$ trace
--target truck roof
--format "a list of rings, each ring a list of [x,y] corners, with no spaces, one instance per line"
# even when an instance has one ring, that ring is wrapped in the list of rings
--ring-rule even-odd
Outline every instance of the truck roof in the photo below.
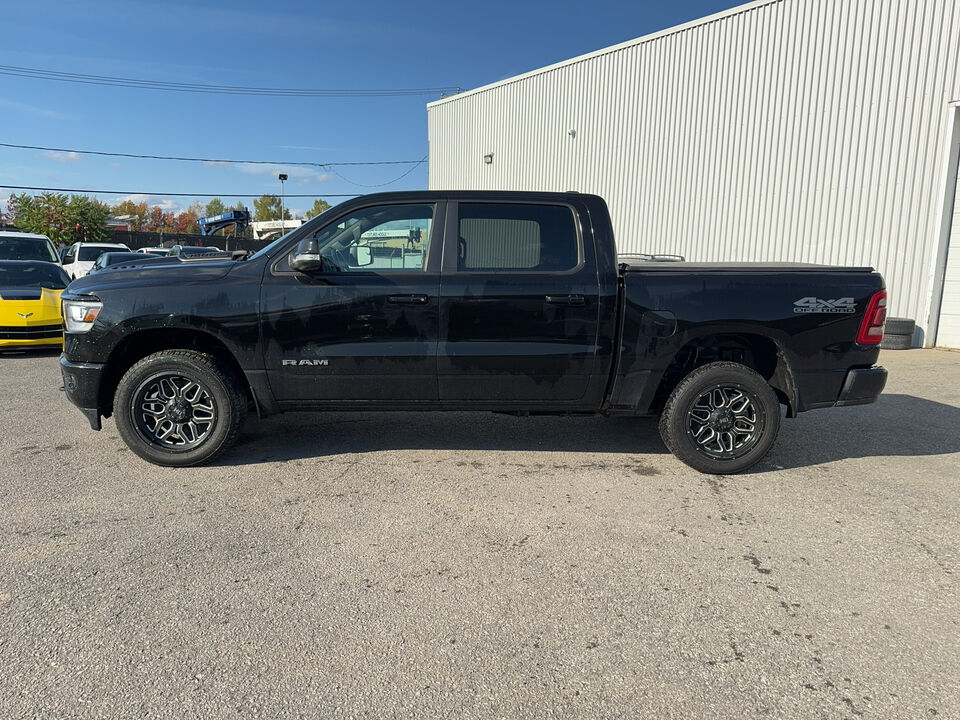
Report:
[[[353,199],[362,198],[364,202],[371,201],[390,201],[410,199],[428,199],[433,200],[470,198],[475,199],[504,200],[523,198],[542,199],[566,197],[571,198],[599,198],[599,196],[573,191],[537,191],[515,190],[421,190],[419,191],[397,191],[360,195]]]

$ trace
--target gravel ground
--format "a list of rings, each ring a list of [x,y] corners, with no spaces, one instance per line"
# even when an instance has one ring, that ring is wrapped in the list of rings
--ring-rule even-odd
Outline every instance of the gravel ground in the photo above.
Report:
[[[56,356],[0,355],[0,718],[280,717],[599,718],[960,718],[960,499],[960,353],[917,350],[882,354],[892,375],[885,396],[873,406],[811,412],[785,424],[774,450],[754,472],[734,477],[701,476],[666,454],[651,419],[519,418],[489,414],[310,414],[249,421],[238,446],[212,467],[175,471],[145,464],[124,447],[111,420],[96,434],[60,393]]]

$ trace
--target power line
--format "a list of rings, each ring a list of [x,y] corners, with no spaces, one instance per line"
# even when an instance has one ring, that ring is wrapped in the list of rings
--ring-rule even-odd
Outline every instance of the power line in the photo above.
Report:
[[[426,161],[428,156],[424,156],[422,159],[395,178],[385,182],[371,184],[359,183],[348,178],[343,175],[333,167],[328,168],[330,171],[341,179],[348,183],[359,187],[370,188],[382,187],[399,181],[411,173],[422,163]]]
[[[202,193],[168,192],[128,191],[92,189],[58,188],[50,187],[7,185],[0,185],[0,189],[71,193],[81,194],[126,195],[145,195],[163,197],[223,197],[256,198],[263,196],[264,192],[250,193]],[[345,197],[356,197],[355,193],[288,194],[285,197],[308,198]]]
[[[283,161],[251,160],[159,155],[72,149],[7,143],[0,143],[0,147],[67,153],[108,157],[120,157],[125,158],[225,164],[279,165],[330,168],[337,166],[403,165],[407,164],[418,165],[426,159],[417,160],[362,161],[340,162]]]
[[[14,76],[83,84],[196,93],[261,96],[333,98],[368,97],[391,97],[455,94],[460,91],[459,87],[450,86],[356,90],[341,89],[279,88],[159,81],[133,78],[75,73],[18,66],[0,65],[0,74]]]

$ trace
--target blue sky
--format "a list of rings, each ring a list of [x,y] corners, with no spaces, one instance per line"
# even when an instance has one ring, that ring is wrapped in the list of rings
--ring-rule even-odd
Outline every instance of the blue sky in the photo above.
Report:
[[[3,10],[0,64],[88,74],[207,84],[334,89],[364,89],[454,86],[470,89],[741,4],[738,0],[611,1],[373,2],[233,2],[222,6],[207,2],[116,1],[8,3]],[[119,152],[317,162],[419,159],[427,153],[425,104],[437,96],[370,98],[259,98],[193,94],[75,84],[0,75],[0,142]],[[425,163],[401,180],[374,189],[362,186],[391,182],[406,169],[402,165],[337,169],[343,177],[317,170],[292,167],[232,166],[79,156],[0,148],[0,184],[172,192],[278,193],[277,171],[289,172],[286,193],[338,194],[424,188],[428,179]],[[151,198],[147,201],[173,209],[185,207],[195,198]],[[312,199],[290,199],[286,205],[301,211],[312,205]],[[4,206],[9,191],[0,188],[0,201]],[[118,196],[100,196],[113,203]]]

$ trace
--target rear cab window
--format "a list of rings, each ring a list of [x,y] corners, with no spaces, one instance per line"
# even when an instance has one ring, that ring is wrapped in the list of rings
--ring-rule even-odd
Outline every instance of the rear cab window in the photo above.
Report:
[[[507,203],[463,203],[459,203],[457,250],[457,272],[566,272],[577,268],[581,262],[580,242],[575,215],[570,207],[558,205]]]

